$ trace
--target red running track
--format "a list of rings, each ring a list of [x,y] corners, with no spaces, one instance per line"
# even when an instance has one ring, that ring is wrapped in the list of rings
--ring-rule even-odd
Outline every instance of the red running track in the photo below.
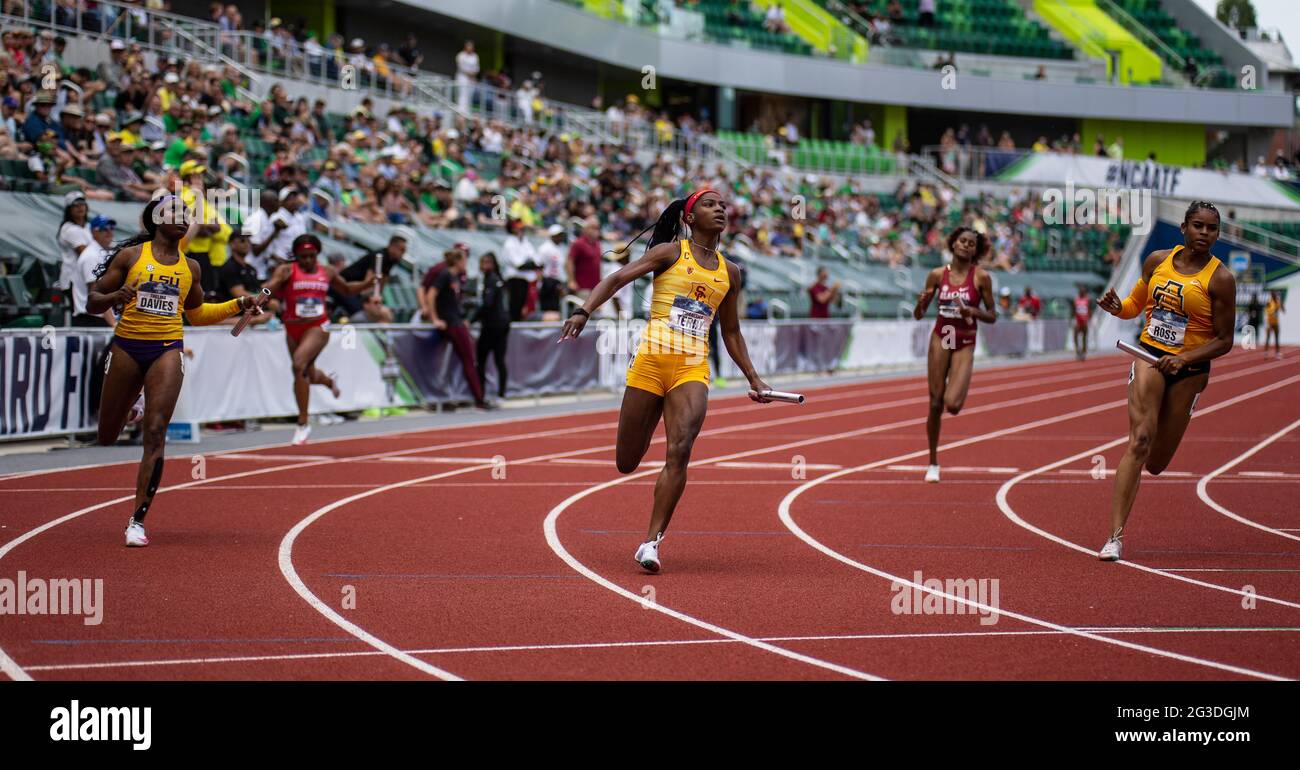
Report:
[[[645,529],[662,434],[639,473],[620,477],[612,465],[616,412],[606,411],[209,455],[202,469],[174,447],[150,521],[151,547],[129,551],[120,544],[135,466],[122,464],[1,478],[0,577],[103,578],[103,622],[90,627],[80,616],[6,616],[0,626],[0,669],[11,678],[62,679],[871,679],[1300,679],[1300,539],[1295,494],[1300,477],[1300,415],[1300,355],[1277,361],[1244,350],[1219,360],[1182,447],[1165,475],[1145,478],[1126,540],[1125,563],[1103,565],[1092,555],[1106,535],[1113,470],[1123,450],[1127,358],[977,368],[965,412],[944,420],[941,485],[923,484],[925,385],[917,376],[810,390],[806,406],[753,405],[743,398],[717,398],[695,447],[688,487],[663,547],[664,573],[647,576],[630,558]],[[968,596],[931,578],[986,588]],[[1247,453],[1240,463],[1197,483]]]

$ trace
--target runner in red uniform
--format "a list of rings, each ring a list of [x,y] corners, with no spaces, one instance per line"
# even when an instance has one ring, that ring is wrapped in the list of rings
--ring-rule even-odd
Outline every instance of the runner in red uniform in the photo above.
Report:
[[[295,262],[278,266],[265,287],[280,296],[283,308],[282,317],[294,375],[294,393],[298,408],[298,422],[293,441],[295,445],[305,444],[310,433],[308,414],[310,385],[328,386],[337,399],[340,393],[334,379],[314,367],[315,360],[328,342],[326,295],[331,288],[343,295],[356,295],[373,285],[376,276],[370,272],[364,281],[345,282],[334,267],[318,262],[322,244],[315,235],[305,234],[296,238],[291,246]]]
[[[1088,347],[1087,342],[1091,302],[1086,288],[1080,285],[1078,296],[1073,300],[1074,306],[1074,318],[1073,337],[1077,360],[1085,361]]]
[[[927,276],[925,287],[918,297],[914,312],[914,319],[922,320],[931,301],[938,295],[938,316],[930,340],[928,354],[928,374],[930,399],[927,427],[929,462],[925,478],[926,482],[937,483],[940,479],[937,451],[941,417],[945,407],[952,416],[958,414],[964,404],[972,372],[978,321],[994,323],[997,317],[989,273],[976,265],[990,251],[990,243],[987,237],[964,225],[956,229],[948,238],[948,247],[953,256],[951,265],[933,269]]]

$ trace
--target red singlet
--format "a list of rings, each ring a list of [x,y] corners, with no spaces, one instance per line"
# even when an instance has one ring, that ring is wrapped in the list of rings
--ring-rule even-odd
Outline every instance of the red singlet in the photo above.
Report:
[[[950,268],[946,265],[938,289],[938,317],[935,324],[934,333],[941,338],[945,336],[945,329],[951,326],[954,330],[955,351],[976,343],[977,321],[973,318],[967,321],[962,318],[959,309],[961,303],[973,308],[980,306],[981,298],[975,282],[976,266],[971,264],[965,281],[959,286],[953,286],[950,281]]]
[[[302,332],[311,327],[323,325],[328,319],[326,308],[326,297],[329,290],[329,280],[322,265],[318,264],[315,272],[311,273],[304,272],[297,263],[293,263],[290,279],[284,284],[281,293],[283,304],[282,320],[286,326],[286,331],[296,339],[301,338]]]
[[[1081,326],[1087,325],[1090,315],[1090,302],[1088,298],[1082,298],[1076,297],[1074,301],[1075,319],[1076,325]]]

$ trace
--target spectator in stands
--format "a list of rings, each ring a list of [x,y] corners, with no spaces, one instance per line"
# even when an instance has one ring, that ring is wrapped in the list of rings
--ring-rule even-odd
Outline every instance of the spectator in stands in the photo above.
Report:
[[[24,140],[33,144],[42,139],[46,131],[53,131],[57,138],[58,144],[62,147],[63,141],[62,129],[58,122],[53,119],[51,114],[55,103],[54,93],[46,91],[41,91],[36,96],[33,102],[33,108],[23,125]]]
[[[280,263],[292,260],[292,246],[294,239],[306,232],[306,223],[300,212],[304,198],[296,187],[286,187],[279,193],[280,205],[269,217],[269,225],[273,230],[272,237],[264,252],[269,261],[268,268],[272,269]],[[262,232],[259,237],[267,234]]]
[[[426,309],[435,328],[439,330],[452,346],[462,365],[463,371],[474,397],[476,406],[485,409],[493,408],[485,401],[482,382],[476,367],[472,341],[463,319],[461,304],[462,287],[466,270],[466,253],[458,249],[452,249],[444,253],[445,268],[437,273],[428,292],[428,303]]]
[[[772,33],[785,34],[790,33],[790,28],[786,20],[785,12],[780,0],[776,1],[768,9],[764,18],[764,29]]]
[[[1036,320],[1041,313],[1042,307],[1041,299],[1033,293],[1032,288],[1028,285],[1026,285],[1024,292],[1017,306],[1016,320]],[[1021,316],[1027,316],[1023,319]]]
[[[364,300],[358,296],[340,295],[330,292],[336,307],[344,308],[352,321],[376,323],[394,323],[393,311],[382,303],[382,290],[394,268],[402,265],[408,246],[406,238],[401,235],[393,235],[383,249],[368,252],[339,272],[346,281],[364,281],[374,274],[376,263],[380,265],[380,280],[375,291],[367,293]]]
[[[838,304],[841,297],[842,283],[837,281],[832,285],[828,285],[829,275],[828,269],[824,266],[817,269],[816,281],[808,290],[811,303],[809,317],[817,319],[825,319],[830,317],[830,305],[834,303]]]
[[[6,95],[0,103],[0,120],[8,135],[13,141],[17,142],[22,140],[21,132],[23,125],[18,118],[18,101],[14,97]]]
[[[1010,287],[1005,286],[1000,289],[998,303],[998,316],[1008,316],[1012,315],[1012,292]]]
[[[137,202],[144,202],[150,199],[155,188],[148,186],[132,168],[134,150],[123,143],[120,133],[115,132],[108,135],[107,151],[96,166],[98,181],[109,189]]]
[[[1039,65],[1032,79],[1041,81],[1047,79],[1047,73],[1045,65]]]
[[[537,250],[537,259],[542,264],[541,283],[538,290],[539,302],[543,321],[561,321],[560,304],[567,282],[568,250],[563,247],[568,235],[563,225],[554,224],[547,231],[547,239]]]
[[[233,230],[219,212],[200,197],[207,168],[197,161],[190,160],[182,163],[178,171],[181,186],[180,195],[183,202],[197,213],[200,218],[186,249],[186,255],[196,260],[200,267],[200,282],[205,295],[214,292],[216,284],[216,268],[224,264],[228,255],[227,245]]]
[[[476,362],[481,391],[486,392],[487,361],[489,354],[493,357],[497,371],[498,397],[504,399],[506,395],[508,376],[506,364],[506,352],[510,326],[509,304],[496,255],[489,252],[480,257],[480,270],[478,303],[473,320],[481,324],[476,347],[477,358]]]
[[[886,10],[890,22],[894,25],[900,25],[906,23],[903,9],[899,0],[889,0]]]
[[[931,28],[935,26],[935,0],[919,0],[918,4],[919,18],[919,25],[923,27]]]
[[[480,63],[473,41],[467,40],[455,59],[456,69],[456,76],[457,106],[460,112],[468,114],[470,110],[472,92],[480,73]]]
[[[1118,161],[1124,159],[1124,144],[1122,136],[1117,136],[1114,142],[1106,149],[1106,155],[1112,160]]]

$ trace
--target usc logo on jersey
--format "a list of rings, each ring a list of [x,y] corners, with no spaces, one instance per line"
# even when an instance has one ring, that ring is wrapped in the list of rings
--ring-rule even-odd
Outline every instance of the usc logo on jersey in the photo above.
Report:
[[[707,284],[699,283],[692,283],[690,289],[690,298],[700,302],[709,302],[713,295],[713,290]]]

